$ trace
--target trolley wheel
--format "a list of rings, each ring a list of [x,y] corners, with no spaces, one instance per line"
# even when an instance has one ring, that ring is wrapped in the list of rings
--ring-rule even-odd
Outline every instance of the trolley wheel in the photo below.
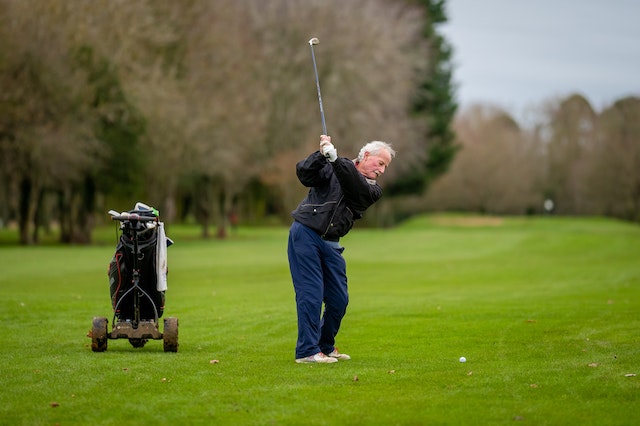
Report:
[[[103,352],[107,350],[107,344],[108,340],[107,327],[108,321],[106,317],[94,317],[92,324],[92,341],[91,348],[93,352]]]
[[[129,341],[131,345],[135,348],[140,348],[144,347],[148,340],[147,339],[135,338],[130,338]]]
[[[164,348],[164,352],[178,352],[178,318],[169,317],[164,319],[164,329],[163,336]]]

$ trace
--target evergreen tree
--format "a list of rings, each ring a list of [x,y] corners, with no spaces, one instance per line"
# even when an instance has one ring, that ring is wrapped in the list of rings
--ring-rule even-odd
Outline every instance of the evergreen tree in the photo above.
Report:
[[[454,87],[452,81],[453,67],[451,62],[453,50],[445,39],[437,30],[437,25],[446,23],[446,0],[417,0],[426,8],[423,36],[431,45],[426,74],[417,89],[411,107],[411,112],[418,120],[426,120],[424,160],[386,188],[390,195],[419,194],[425,191],[434,179],[447,171],[456,153],[458,148],[455,144],[455,135],[452,128],[452,124],[457,108],[457,104],[454,97]]]

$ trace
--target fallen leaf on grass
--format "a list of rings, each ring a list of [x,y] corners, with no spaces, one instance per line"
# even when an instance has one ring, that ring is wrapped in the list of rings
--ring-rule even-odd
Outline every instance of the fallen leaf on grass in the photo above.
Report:
[[[597,363],[591,363],[587,365],[590,367],[597,367],[600,365]]]
[[[216,364],[220,362],[220,361],[216,359],[212,359],[211,361],[210,359],[210,364]]]
[[[525,321],[528,323],[537,323],[537,320],[533,319],[529,319]]]
[[[529,385],[531,386],[529,387],[534,388],[538,388],[538,385],[534,383]]]
[[[359,379],[357,375],[356,374],[353,378],[354,383],[355,382],[359,381]]]
[[[390,370],[389,369],[388,374],[394,374],[395,372],[395,370]]]
[[[474,372],[470,371],[466,374],[469,376],[473,375],[473,373]]]
[[[59,403],[57,402],[51,402],[50,405],[51,407],[55,408],[59,406]]]
[[[624,377],[636,377],[636,374],[634,373],[629,373],[624,375],[626,376]]]

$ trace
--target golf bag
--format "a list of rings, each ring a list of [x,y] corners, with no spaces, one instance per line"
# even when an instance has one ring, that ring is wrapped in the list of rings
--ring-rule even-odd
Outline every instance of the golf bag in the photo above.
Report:
[[[133,287],[134,275],[134,268],[135,244],[134,237],[137,233],[137,263],[139,274],[139,293],[144,293],[138,299],[140,316],[140,320],[152,320],[163,315],[165,302],[165,294],[164,287],[158,283],[159,278],[163,280],[166,287],[166,277],[159,277],[157,249],[159,238],[166,238],[163,228],[159,222],[122,221],[120,227],[122,232],[113,257],[109,264],[108,274],[109,278],[112,307],[116,318],[123,321],[134,320],[135,311],[133,291],[129,291]],[[134,210],[127,212],[145,216],[158,215],[151,209],[139,209],[140,202]]]

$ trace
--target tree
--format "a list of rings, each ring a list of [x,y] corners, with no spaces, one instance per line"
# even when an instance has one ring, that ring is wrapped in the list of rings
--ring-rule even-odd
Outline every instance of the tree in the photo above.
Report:
[[[38,241],[39,220],[45,213],[44,199],[47,192],[70,190],[83,182],[84,172],[94,167],[98,152],[96,141],[92,136],[91,127],[94,122],[88,106],[90,93],[85,85],[77,83],[86,79],[86,74],[73,66],[64,32],[52,31],[60,26],[57,4],[31,3],[5,1],[0,4],[0,35],[3,58],[0,82],[3,95],[0,104],[3,113],[0,125],[0,136],[2,143],[2,169],[8,172],[3,176],[13,194],[9,194],[9,203],[15,205],[15,214],[19,224],[20,240],[23,244],[30,244]]]
[[[532,141],[509,114],[499,108],[477,105],[468,109],[456,119],[455,128],[458,137],[456,141],[461,147],[447,174],[436,180],[426,197],[430,210],[458,210],[497,214],[523,214],[531,211],[542,204],[541,196],[536,192],[536,184],[540,178],[540,170],[536,167],[540,162],[538,152]]]
[[[547,145],[547,174],[546,197],[553,199],[557,213],[566,214],[578,214],[587,212],[590,208],[586,203],[584,180],[586,157],[594,141],[597,122],[597,115],[587,100],[582,95],[574,94],[560,101],[558,105],[549,111],[549,127]]]
[[[300,196],[290,189],[298,187],[293,170],[294,162],[315,148],[320,131],[317,101],[307,41],[312,34],[322,39],[318,49],[319,69],[330,132],[343,155],[354,155],[364,142],[374,139],[389,139],[399,150],[414,151],[421,138],[415,124],[407,114],[407,106],[415,88],[417,60],[427,45],[418,38],[422,22],[421,9],[401,3],[361,1],[312,1],[299,5],[284,1],[257,2],[253,1],[198,3],[185,7],[177,33],[180,41],[179,72],[175,74],[181,97],[189,112],[186,116],[189,133],[180,132],[189,146],[185,158],[189,168],[181,173],[192,190],[191,199],[197,199],[200,206],[198,215],[205,235],[211,222],[223,228],[228,211],[238,209],[233,200],[245,200],[244,191],[253,191],[259,183],[273,199],[286,196],[286,200],[269,202],[284,219]],[[153,111],[157,102],[145,101],[144,111]],[[156,120],[149,120],[149,131],[155,133]],[[142,90],[135,90],[137,99],[144,99]]]
[[[412,164],[412,168],[393,183],[388,189],[391,194],[419,194],[427,188],[433,180],[447,171],[459,147],[455,143],[455,136],[452,125],[457,109],[457,104],[454,98],[452,55],[452,48],[445,39],[437,30],[437,26],[447,21],[445,0],[419,0],[426,11],[424,20],[423,37],[430,47],[426,59],[427,66],[421,81],[415,92],[411,109],[416,118],[425,122],[425,136],[422,145],[422,152],[418,152],[416,157],[418,161]]]
[[[636,222],[640,222],[640,97],[627,97],[617,101],[601,113],[598,120],[598,132],[597,139],[590,153],[588,170],[585,180],[587,184],[587,190],[585,194],[592,202],[595,207],[593,213],[602,214]]]

